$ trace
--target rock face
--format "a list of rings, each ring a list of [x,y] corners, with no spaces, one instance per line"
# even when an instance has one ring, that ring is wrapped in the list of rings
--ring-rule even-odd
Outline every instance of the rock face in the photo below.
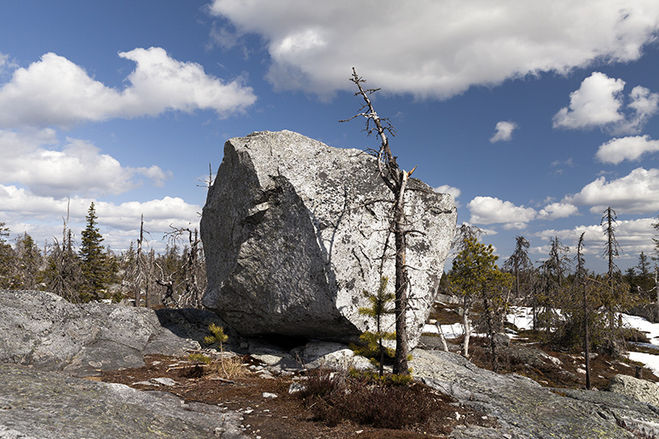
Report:
[[[94,382],[50,372],[39,371],[16,365],[0,364],[0,438],[76,438],[102,439],[111,438],[214,438],[235,439],[247,437],[242,433],[240,413],[224,410],[217,406],[199,403],[185,403],[179,398],[168,393],[155,391],[147,392],[137,390],[121,384]]]
[[[394,290],[393,236],[387,237],[390,193],[378,175],[375,159],[362,151],[354,149],[338,149],[290,131],[255,133],[243,138],[233,138],[226,142],[223,160],[203,211],[201,233],[207,260],[208,288],[202,302],[207,307],[216,310],[231,327],[244,335],[276,334],[333,339],[346,339],[373,328],[374,322],[357,312],[360,307],[368,306],[362,290],[374,292],[379,284],[379,269],[386,241],[389,245],[384,262],[384,274],[390,278],[389,292]],[[423,232],[408,235],[407,263],[411,268],[411,310],[407,315],[410,343],[415,346],[435,295],[456,224],[456,210],[452,196],[436,193],[424,183],[411,178],[406,200],[409,228]]]
[[[659,384],[625,375],[617,375],[612,378],[609,387],[609,391],[617,393],[624,394],[643,402],[654,405],[659,411]]]
[[[14,291],[0,290],[0,362],[7,362],[31,365],[47,371],[64,371],[72,375],[85,376],[97,374],[102,370],[110,370],[126,367],[139,367],[144,365],[143,355],[153,353],[169,355],[184,355],[187,349],[199,348],[199,344],[187,337],[202,337],[207,334],[208,323],[220,321],[214,313],[198,310],[154,310],[96,303],[73,304],[52,293],[33,291]]]
[[[559,389],[546,388],[527,378],[519,375],[501,375],[479,368],[462,357],[452,353],[417,349],[412,352],[413,359],[410,363],[414,375],[430,386],[468,405],[496,418],[501,427],[494,429],[456,429],[451,434],[451,438],[565,439],[586,438],[611,439],[659,437],[659,408],[614,392]]]

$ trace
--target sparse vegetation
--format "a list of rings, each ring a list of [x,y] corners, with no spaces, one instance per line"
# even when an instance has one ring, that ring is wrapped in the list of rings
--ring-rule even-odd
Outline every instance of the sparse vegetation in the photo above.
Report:
[[[439,397],[428,388],[418,383],[409,384],[409,378],[400,380],[396,377],[382,377],[372,374],[355,374],[343,375],[327,370],[315,370],[310,372],[305,388],[300,394],[306,406],[310,408],[319,420],[323,420],[329,425],[336,425],[347,419],[359,424],[383,428],[399,429],[412,424],[425,422],[437,407]]]

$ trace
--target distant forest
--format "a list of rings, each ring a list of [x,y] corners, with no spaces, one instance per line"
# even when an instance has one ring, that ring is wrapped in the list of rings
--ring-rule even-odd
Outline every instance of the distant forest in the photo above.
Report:
[[[128,302],[136,306],[159,307],[201,307],[201,297],[206,287],[205,261],[197,229],[173,228],[165,236],[168,242],[163,253],[157,253],[152,249],[144,249],[143,226],[140,227],[140,235],[124,252],[116,253],[103,245],[104,239],[98,227],[94,203],[91,203],[86,218],[86,226],[80,234],[80,242],[74,242],[72,230],[65,224],[60,238],[41,249],[27,232],[18,236],[12,246],[8,239],[11,231],[0,221],[0,289],[28,289],[48,291],[55,293],[74,303],[80,303],[92,301]]]

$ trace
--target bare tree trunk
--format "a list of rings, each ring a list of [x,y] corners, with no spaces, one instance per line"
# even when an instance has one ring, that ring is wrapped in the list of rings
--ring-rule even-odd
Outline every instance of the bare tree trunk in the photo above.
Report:
[[[409,350],[407,328],[406,312],[408,305],[408,297],[409,281],[406,264],[406,232],[403,225],[405,216],[404,209],[404,193],[407,182],[407,173],[403,171],[402,182],[399,190],[398,199],[395,206],[394,221],[394,232],[396,251],[395,267],[396,273],[395,307],[396,335],[396,346],[395,359],[393,371],[396,374],[408,374],[408,354]]]
[[[491,363],[493,371],[496,372],[498,368],[496,351],[496,347],[494,337],[495,333],[495,329],[493,325],[492,312],[490,302],[485,294],[484,299],[484,304],[486,316],[486,322],[491,353]]]
[[[583,264],[582,249],[585,232],[581,234],[578,244],[577,255],[577,276],[580,281],[582,290],[582,305],[584,324],[584,351],[586,375],[586,389],[591,390],[590,369],[590,363],[589,352],[590,348],[589,325],[589,317],[587,301],[587,288]]]
[[[464,332],[463,349],[463,355],[465,358],[469,358],[469,344],[471,333],[471,325],[469,317],[470,307],[471,305],[468,300],[466,296],[465,296],[463,304],[463,328]]]
[[[407,182],[415,168],[408,172],[401,169],[392,153],[388,142],[387,131],[392,132],[392,127],[384,120],[379,117],[368,95],[374,93],[378,89],[364,89],[361,84],[366,81],[357,75],[354,66],[351,80],[357,87],[359,91],[355,94],[362,97],[365,103],[361,112],[353,117],[364,117],[367,121],[367,131],[369,131],[369,123],[373,123],[381,142],[377,155],[377,162],[379,175],[394,197],[394,203],[392,217],[396,253],[395,258],[395,316],[396,338],[396,351],[393,369],[394,374],[409,375],[408,358],[409,349],[406,318],[410,285],[406,262],[406,240],[404,199]]]
[[[435,325],[438,331],[438,333],[442,347],[442,351],[449,352],[449,350],[445,336],[443,332],[443,330],[440,323],[436,321]]]

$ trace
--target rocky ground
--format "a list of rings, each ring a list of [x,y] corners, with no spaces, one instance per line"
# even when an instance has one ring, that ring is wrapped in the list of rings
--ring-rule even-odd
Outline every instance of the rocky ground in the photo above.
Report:
[[[190,311],[155,311],[107,305],[73,305],[45,292],[0,292],[0,438],[203,437],[321,438],[350,437],[555,438],[659,438],[659,408],[656,404],[657,385],[645,380],[622,379],[615,392],[546,387],[515,373],[500,375],[479,367],[457,355],[427,348],[414,350],[411,364],[416,378],[439,396],[437,415],[429,422],[396,432],[344,422],[332,427],[315,420],[313,412],[288,390],[311,367],[354,364],[365,369],[369,365],[344,346],[330,343],[311,343],[296,347],[281,347],[262,341],[244,341],[230,347],[240,355],[226,354],[235,366],[229,372],[193,364],[187,354],[200,348],[198,344],[213,314]]]

